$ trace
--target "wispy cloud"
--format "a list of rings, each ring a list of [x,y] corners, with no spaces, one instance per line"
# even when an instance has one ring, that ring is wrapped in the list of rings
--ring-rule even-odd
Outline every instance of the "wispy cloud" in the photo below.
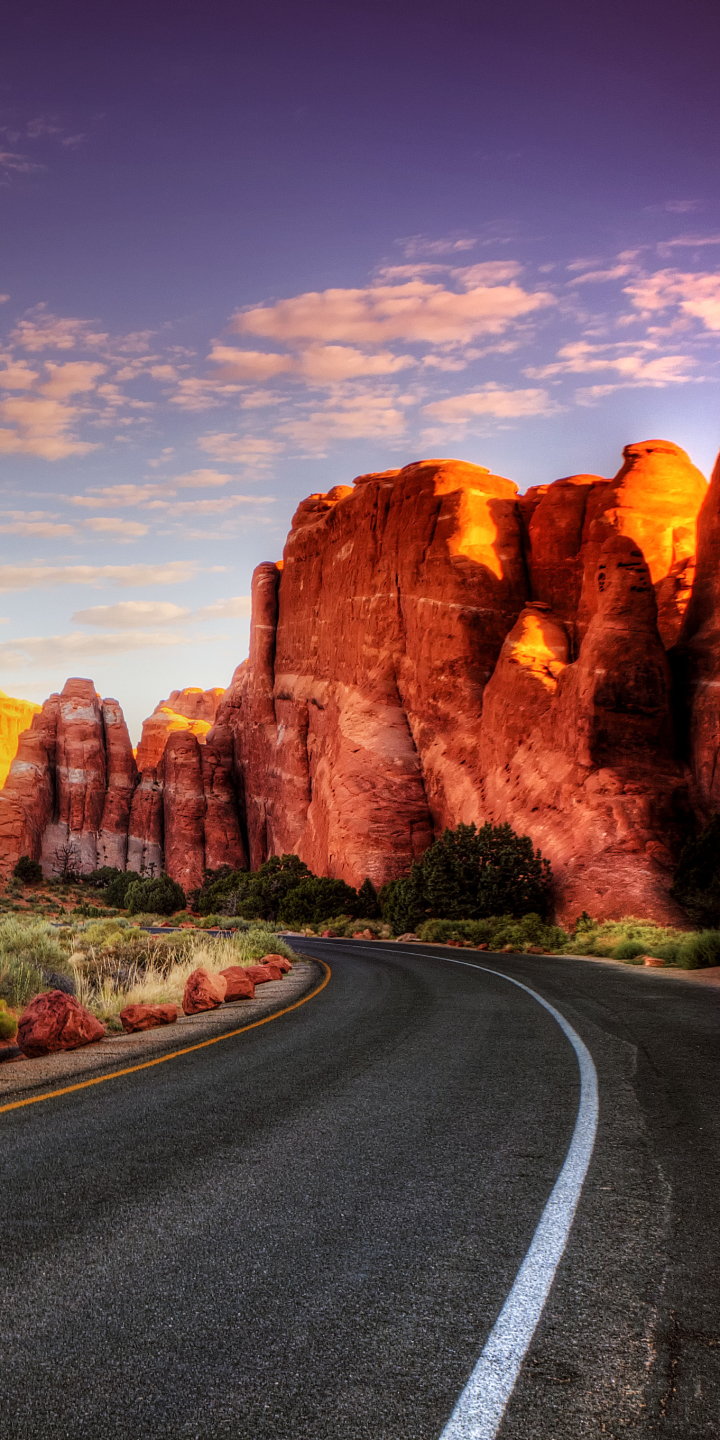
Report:
[[[170,602],[152,601],[125,601],[110,605],[101,605],[76,611],[72,616],[73,623],[115,630],[131,630],[176,624],[189,618],[191,614],[190,610]]]
[[[558,406],[546,390],[529,388],[523,389],[504,388],[498,385],[490,383],[480,389],[431,403],[424,407],[424,413],[435,422],[454,426],[467,424],[477,417],[491,417],[502,420],[549,415],[557,412]]]
[[[76,585],[97,585],[110,582],[121,588],[143,587],[153,585],[165,586],[190,583],[200,572],[200,566],[194,561],[169,561],[163,564],[107,565],[73,565],[57,566],[36,564],[24,565],[0,564],[0,594],[12,591]],[[222,571],[224,566],[212,566],[211,571]]]

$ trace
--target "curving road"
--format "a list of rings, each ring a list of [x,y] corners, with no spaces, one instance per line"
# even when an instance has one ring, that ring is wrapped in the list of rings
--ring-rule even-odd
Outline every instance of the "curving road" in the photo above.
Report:
[[[512,1287],[566,1157],[577,1120],[580,1084],[577,1055],[554,1017],[525,991],[479,965],[521,981],[554,1005],[589,1049],[599,1078],[600,1118],[595,1148],[565,1253],[497,1434],[505,1440],[575,1440],[599,1436],[718,1440],[720,1405],[720,994],[676,979],[562,958],[464,954],[458,965],[442,950],[327,941],[312,947],[332,968],[332,980],[317,998],[266,1026],[143,1072],[0,1116],[2,1337],[0,1341],[0,1429],[6,1440],[159,1440],[439,1440]]]

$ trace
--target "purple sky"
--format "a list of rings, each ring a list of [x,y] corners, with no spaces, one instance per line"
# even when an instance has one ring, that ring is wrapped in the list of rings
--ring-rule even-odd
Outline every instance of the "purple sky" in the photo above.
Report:
[[[279,557],[293,509],[306,493],[427,455],[452,455],[486,465],[525,486],[579,471],[613,474],[626,442],[660,435],[682,444],[707,474],[720,444],[718,400],[720,317],[720,11],[715,0],[583,0],[334,3],[52,4],[26,1],[18,18],[5,19],[0,74],[0,324],[0,453],[4,465],[0,512],[0,687],[41,700],[70,674],[88,675],[122,703],[133,729],[172,687],[225,684],[246,649],[248,580],[257,561]]]

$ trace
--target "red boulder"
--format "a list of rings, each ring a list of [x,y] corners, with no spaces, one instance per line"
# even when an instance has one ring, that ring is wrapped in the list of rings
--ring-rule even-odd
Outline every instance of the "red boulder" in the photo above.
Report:
[[[292,969],[292,963],[285,957],[275,953],[271,953],[264,957],[263,964],[273,964],[286,974]]]
[[[255,985],[246,968],[241,966],[230,966],[220,972],[227,982],[227,987],[225,997],[225,1001],[232,1001],[242,998],[254,998]]]
[[[106,1032],[104,1026],[72,996],[58,990],[38,994],[28,1005],[20,1018],[17,1036],[17,1045],[28,1058],[38,1058],[45,1055],[76,1048],[102,1039]]]
[[[186,983],[182,1005],[185,1014],[193,1014],[218,1008],[223,1002],[226,996],[227,982],[221,974],[213,974],[203,968],[198,968],[189,975]]]
[[[128,1033],[143,1031],[169,1024],[175,1023],[177,1019],[177,1006],[170,1004],[159,1004],[155,1005],[141,1004],[131,1004],[120,1012],[120,1019],[124,1030]]]
[[[246,967],[246,972],[253,981],[255,985],[269,981],[281,979],[283,973],[276,964],[270,963],[265,963],[257,965]]]

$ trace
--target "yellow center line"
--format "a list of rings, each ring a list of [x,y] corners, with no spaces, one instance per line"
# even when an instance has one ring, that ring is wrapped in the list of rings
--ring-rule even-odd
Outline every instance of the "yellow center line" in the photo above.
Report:
[[[293,1011],[317,996],[327,985],[331,977],[330,967],[323,960],[317,960],[326,972],[324,979],[314,990],[289,1006],[261,1019],[239,1028],[150,1060],[61,1088],[0,1106],[0,1114],[57,1097],[162,1064],[166,1062],[249,1031]]]

